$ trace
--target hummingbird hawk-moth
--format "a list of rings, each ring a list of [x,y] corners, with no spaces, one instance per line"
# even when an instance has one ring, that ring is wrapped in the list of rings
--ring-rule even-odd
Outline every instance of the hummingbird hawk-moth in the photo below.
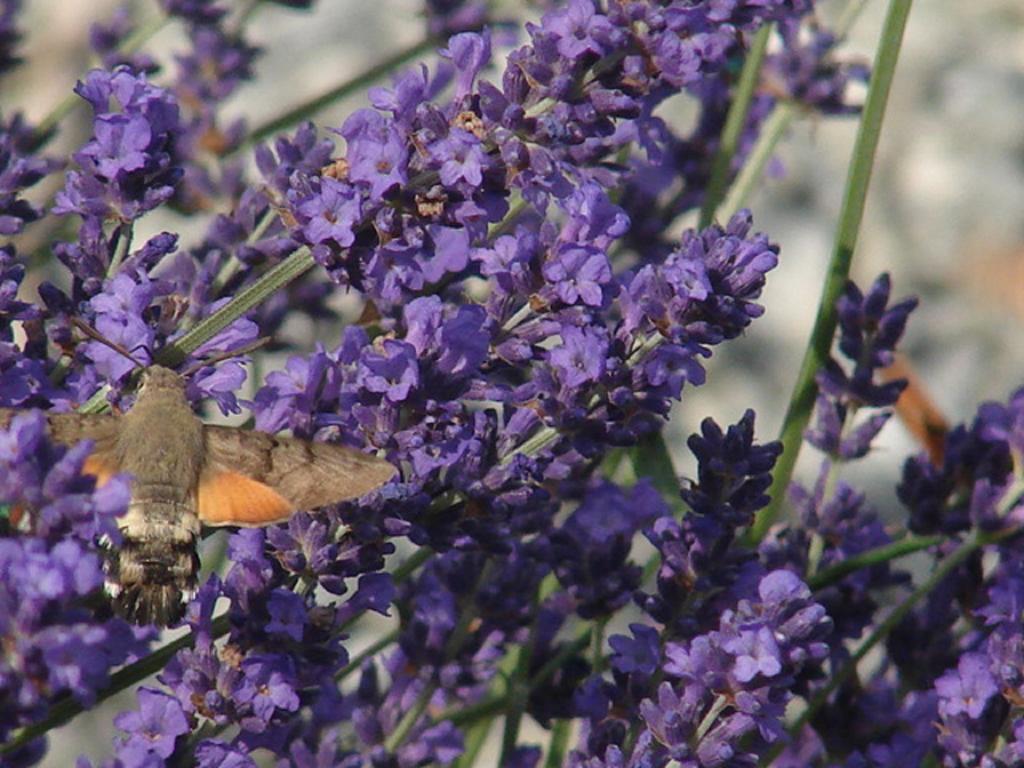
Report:
[[[350,447],[275,436],[262,432],[204,424],[193,412],[185,396],[185,383],[180,375],[159,365],[145,369],[134,406],[123,415],[47,414],[48,431],[53,440],[70,446],[88,438],[94,445],[83,469],[101,484],[120,471],[132,475],[131,498],[127,512],[117,521],[124,543],[107,558],[107,587],[116,613],[135,623],[168,625],[182,618],[185,597],[195,590],[199,562],[197,547],[201,526],[263,526],[284,521],[297,510],[307,510],[363,496],[392,479],[397,471],[389,462]],[[6,426],[18,411],[0,408],[0,426]]]

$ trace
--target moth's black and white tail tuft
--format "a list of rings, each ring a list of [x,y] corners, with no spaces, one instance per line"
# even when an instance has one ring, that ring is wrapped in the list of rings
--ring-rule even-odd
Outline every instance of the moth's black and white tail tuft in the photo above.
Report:
[[[123,541],[120,547],[109,550],[106,565],[106,590],[111,597],[115,613],[135,624],[152,624],[167,626],[178,622],[184,614],[185,605],[195,593],[200,562],[196,550],[196,537],[190,526],[169,526],[147,521],[141,525],[125,525],[122,520]],[[129,517],[126,521],[137,522]]]

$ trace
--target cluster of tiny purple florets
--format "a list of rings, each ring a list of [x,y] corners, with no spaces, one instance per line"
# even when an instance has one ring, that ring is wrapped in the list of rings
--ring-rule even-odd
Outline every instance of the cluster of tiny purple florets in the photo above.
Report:
[[[494,61],[489,4],[472,0],[427,0],[426,34],[440,45],[440,65],[403,71],[325,139],[310,122],[253,149],[258,178],[249,178],[245,121],[225,119],[221,106],[256,70],[259,52],[219,2],[161,0],[161,8],[186,34],[172,67],[125,44],[137,31],[127,11],[92,28],[89,42],[102,64],[75,88],[92,112],[90,137],[66,160],[46,156],[47,137],[16,113],[0,115],[0,235],[17,235],[56,215],[78,226],[77,237],[47,244],[63,274],[25,299],[29,259],[12,245],[0,246],[0,407],[26,410],[0,430],[0,743],[12,766],[37,763],[46,743],[21,731],[66,707],[89,707],[110,691],[112,669],[148,656],[155,633],[114,619],[102,597],[102,539],[116,546],[130,481],[119,475],[100,488],[82,471],[90,447],[55,444],[38,409],[71,410],[103,390],[114,407],[131,406],[133,362],[75,329],[82,320],[141,360],[189,369],[188,397],[252,415],[257,429],[373,449],[401,468],[401,477],[363,500],[230,535],[224,568],[206,578],[185,614],[190,638],[137,693],[138,707],[117,716],[112,768],[190,764],[245,768],[273,760],[296,768],[447,765],[476,751],[490,718],[505,717],[504,766],[536,768],[544,752],[517,732],[523,714],[557,734],[564,764],[576,768],[775,766],[1015,765],[1024,760],[1024,649],[1019,470],[1024,453],[1024,393],[980,409],[974,422],[947,434],[941,459],[910,458],[898,489],[913,534],[946,536],[930,550],[937,562],[970,537],[988,537],[892,630],[878,668],[825,689],[880,617],[885,596],[909,591],[910,575],[882,561],[819,578],[895,541],[863,496],[837,474],[868,453],[905,384],[883,379],[915,301],[892,302],[886,275],[864,292],[850,284],[838,303],[838,350],[818,374],[819,399],[805,440],[824,455],[816,481],[791,490],[797,516],[754,543],[746,532],[765,507],[781,443],[757,441],[752,410],[725,428],[708,418],[688,441],[697,476],[668,489],[630,449],[657,436],[674,403],[705,380],[704,360],[764,313],[758,299],[780,251],[743,210],[722,223],[668,238],[669,224],[702,204],[741,58],[753,32],[769,22],[779,26],[732,168],[738,170],[779,98],[831,114],[855,112],[846,87],[867,72],[832,56],[836,40],[813,23],[811,0],[569,0],[551,3],[503,62]],[[284,260],[308,252],[318,265],[185,355],[175,344]],[[209,356],[249,349],[260,336],[297,353],[265,377],[250,402],[238,400],[247,359],[208,362]],[[312,346],[287,339],[286,318],[338,319],[330,299],[343,290],[362,299],[361,318]],[[134,242],[135,221],[160,207],[206,221],[206,231],[186,246],[171,232]],[[18,2],[0,3],[0,74],[17,63]],[[674,98],[694,103],[699,115],[690,134],[676,134],[657,109]],[[51,205],[31,202],[25,191],[61,167],[67,176]],[[372,612],[392,621],[366,654],[356,647]],[[787,730],[795,696],[816,704],[803,728]],[[614,482],[626,463],[638,482]]]

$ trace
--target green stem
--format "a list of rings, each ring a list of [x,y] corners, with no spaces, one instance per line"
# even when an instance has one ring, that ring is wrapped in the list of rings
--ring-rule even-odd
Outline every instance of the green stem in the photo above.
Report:
[[[121,225],[113,256],[106,272],[108,278],[113,276],[117,273],[127,254],[132,242],[133,236],[133,226],[132,222],[127,222]]]
[[[386,750],[390,753],[394,753],[408,735],[416,723],[426,710],[430,700],[436,690],[436,685],[430,682],[424,688],[413,705],[404,715],[394,730],[388,736],[384,744]]]
[[[301,248],[271,269],[253,284],[241,290],[226,304],[163,349],[157,357],[159,363],[166,365],[177,365],[189,354],[211,339],[236,320],[259,305],[312,268],[315,262],[308,248]]]
[[[568,720],[560,719],[555,722],[551,730],[551,736],[547,754],[543,768],[559,768],[563,765],[565,753],[568,746],[568,741],[570,733],[570,725]]]
[[[509,703],[506,709],[505,725],[503,735],[501,753],[499,764],[503,765],[509,762],[517,743],[522,716],[525,711],[529,694],[528,675],[536,645],[538,626],[534,619],[526,643],[518,649],[515,668],[509,679],[507,695]],[[535,617],[541,602],[541,594],[544,584],[539,584],[533,596],[533,613]]]
[[[360,668],[365,660],[373,656],[396,641],[399,636],[399,629],[396,628],[383,636],[359,653],[352,657],[348,664],[335,674],[335,681],[340,682],[345,679],[348,675]]]
[[[110,684],[98,693],[95,704],[100,703],[134,685],[161,670],[175,653],[185,647],[192,647],[194,636],[190,633],[162,646],[146,656],[111,675]],[[69,695],[56,701],[43,719],[17,731],[9,742],[0,746],[0,755],[10,753],[55,728],[65,724],[86,709]],[[402,583],[434,553],[425,547],[418,550],[394,570],[393,575],[395,582]],[[230,624],[226,613],[213,620],[211,627],[211,637],[218,639],[229,631]],[[366,613],[366,608],[347,621],[339,631],[349,627]]]
[[[933,536],[909,536],[889,544],[865,551],[818,572],[806,581],[812,590],[818,591],[834,584],[848,575],[861,569],[884,563],[934,546],[944,541],[945,537],[937,535]]]
[[[156,357],[156,363],[170,367],[178,366],[192,352],[208,341],[233,322],[309,270],[315,263],[309,249],[302,248],[271,269],[254,283],[236,294],[229,302],[162,349]],[[107,395],[110,387],[105,385],[77,410],[81,413],[101,413],[108,409]]]
[[[504,713],[509,703],[509,697],[503,694],[489,697],[472,705],[458,705],[442,713],[437,721],[449,721],[458,726],[477,723],[485,720],[489,720]]]
[[[799,106],[792,101],[778,104],[763,124],[753,149],[740,170],[717,212],[718,218],[725,222],[745,204],[754,187],[761,177],[768,162],[782,138],[800,111]]]
[[[859,231],[888,97],[890,92],[902,39],[911,5],[910,0],[891,0],[888,10],[873,68],[873,75],[853,152],[853,157],[845,187],[835,242],[815,322],[784,419],[780,437],[784,450],[776,465],[770,490],[771,502],[758,516],[751,530],[752,540],[759,541],[782,512],[785,493],[793,473],[803,436],[816,396],[815,375],[828,359],[837,322],[836,303],[848,278]]]
[[[193,645],[195,636],[190,632],[164,646],[113,674],[108,685],[98,693],[95,701],[89,706],[93,707],[126,689],[142,681],[161,670],[170,658],[180,650]],[[85,707],[72,697],[66,696],[56,701],[42,720],[19,729],[9,741],[0,747],[0,755],[11,753],[53,729],[66,723],[84,711]],[[211,633],[214,638],[224,635],[230,627],[227,616],[223,615],[213,621]]]
[[[290,127],[330,105],[350,95],[362,91],[365,87],[427,52],[440,42],[435,38],[427,37],[371,67],[347,81],[289,110],[285,113],[254,128],[235,151],[252,146],[266,138]]]
[[[707,228],[714,220],[716,210],[727,187],[732,161],[736,154],[757,85],[768,42],[774,25],[768,24],[761,27],[756,34],[746,58],[739,82],[723,128],[720,145],[713,160],[710,177],[699,217],[699,229]]]
[[[218,297],[225,286],[241,269],[243,264],[233,253],[220,268],[211,284],[209,296]],[[277,218],[277,212],[272,208],[268,208],[264,213],[246,240],[246,245],[253,245],[261,239],[269,227]]]
[[[891,633],[920,601],[936,588],[951,573],[984,545],[997,542],[1017,531],[1006,531],[987,536],[975,533],[942,561],[927,580],[923,583],[880,623],[843,666],[834,673],[826,685],[812,698],[807,707],[787,730],[796,735],[817,713],[836,689],[852,676],[861,660]]]
[[[454,764],[454,768],[471,768],[475,763],[485,743],[491,729],[492,723],[488,721],[481,721],[474,724],[469,730],[464,739],[465,747],[463,753]]]

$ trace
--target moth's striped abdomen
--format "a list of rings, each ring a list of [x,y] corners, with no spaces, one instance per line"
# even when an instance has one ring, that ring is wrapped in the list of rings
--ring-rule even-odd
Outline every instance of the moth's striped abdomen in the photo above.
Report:
[[[133,623],[167,625],[175,623],[182,617],[186,603],[196,591],[199,560],[196,549],[200,526],[194,511],[179,502],[151,498],[133,500],[128,513],[118,521],[123,537],[122,545],[111,552],[107,564],[107,590],[111,596],[115,612]]]

